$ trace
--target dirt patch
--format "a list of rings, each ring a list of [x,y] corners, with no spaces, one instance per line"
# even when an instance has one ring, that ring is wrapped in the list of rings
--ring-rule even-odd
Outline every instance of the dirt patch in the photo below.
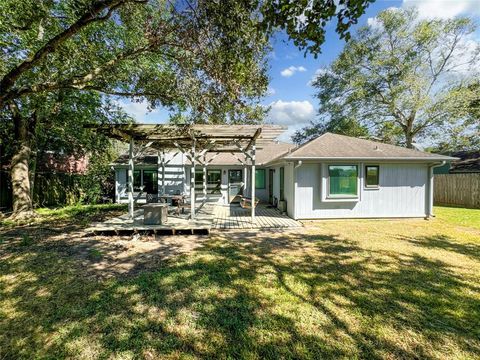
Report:
[[[7,257],[11,254],[21,252],[33,252],[38,255],[43,253],[47,255],[54,252],[58,254],[64,259],[81,268],[80,274],[100,278],[133,276],[143,271],[160,267],[169,259],[192,251],[201,246],[208,237],[197,235],[175,236],[135,235],[131,236],[90,236],[83,229],[66,223],[66,226],[33,226],[15,229],[2,234],[2,241],[0,241],[0,259]]]

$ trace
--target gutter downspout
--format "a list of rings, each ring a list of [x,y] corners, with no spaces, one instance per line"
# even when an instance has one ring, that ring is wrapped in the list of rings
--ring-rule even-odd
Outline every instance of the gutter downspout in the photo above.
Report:
[[[434,180],[434,176],[433,169],[439,167],[440,167],[446,164],[446,161],[442,161],[442,162],[431,165],[428,167],[429,171],[429,182],[428,203],[428,207],[426,217],[427,219],[431,217],[435,217],[434,213],[433,212],[433,206]]]

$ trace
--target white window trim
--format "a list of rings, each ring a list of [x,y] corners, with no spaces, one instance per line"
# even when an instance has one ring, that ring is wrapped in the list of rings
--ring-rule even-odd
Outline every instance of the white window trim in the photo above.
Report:
[[[363,163],[353,162],[337,161],[339,162],[329,162],[321,164],[321,191],[322,202],[359,202],[361,198],[361,190],[363,186],[363,182],[361,181],[363,174]],[[329,175],[329,165],[352,165],[357,166],[357,195],[348,196],[344,195],[329,195],[329,183],[330,180]]]

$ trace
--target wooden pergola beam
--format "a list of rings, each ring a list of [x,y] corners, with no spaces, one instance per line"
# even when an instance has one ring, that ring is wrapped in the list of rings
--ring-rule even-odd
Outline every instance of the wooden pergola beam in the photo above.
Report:
[[[245,149],[245,151],[249,151],[256,142],[257,138],[258,139],[262,132],[262,128],[258,128]]]

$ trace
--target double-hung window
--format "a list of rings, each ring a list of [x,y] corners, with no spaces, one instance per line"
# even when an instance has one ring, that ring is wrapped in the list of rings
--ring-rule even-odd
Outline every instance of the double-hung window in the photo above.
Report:
[[[353,198],[358,197],[358,165],[328,165],[328,197],[337,198]]]

